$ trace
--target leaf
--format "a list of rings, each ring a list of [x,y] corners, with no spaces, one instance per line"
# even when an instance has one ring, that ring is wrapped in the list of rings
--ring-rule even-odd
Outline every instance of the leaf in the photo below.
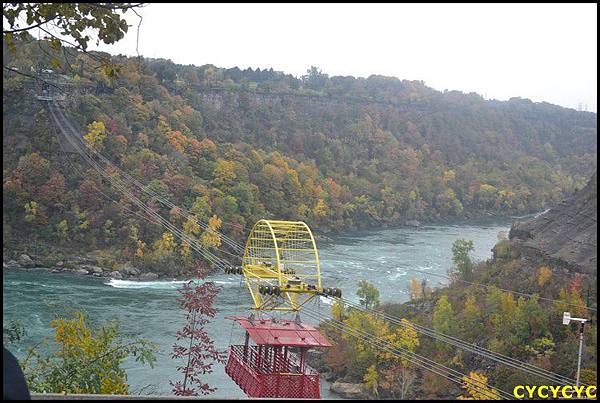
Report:
[[[54,50],[57,51],[59,51],[60,50],[62,45],[60,40],[56,38],[51,38],[49,42],[49,47]]]
[[[9,51],[14,54],[15,52],[16,54],[16,46],[14,42],[14,38],[12,33],[8,33],[4,34],[4,41],[6,44]]]
[[[59,59],[55,58],[54,57],[51,61],[51,65],[57,69],[58,69],[62,67],[62,65]]]

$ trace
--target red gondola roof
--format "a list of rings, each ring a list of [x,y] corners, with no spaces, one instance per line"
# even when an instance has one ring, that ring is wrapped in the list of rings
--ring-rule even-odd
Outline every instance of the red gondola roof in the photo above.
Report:
[[[230,316],[225,319],[230,319],[237,322],[248,332],[251,339],[258,345],[288,346],[301,347],[330,347],[332,346],[320,333],[317,329],[307,324],[297,324],[295,321],[279,319],[275,322],[271,319],[255,319],[251,322],[247,317],[237,316]]]

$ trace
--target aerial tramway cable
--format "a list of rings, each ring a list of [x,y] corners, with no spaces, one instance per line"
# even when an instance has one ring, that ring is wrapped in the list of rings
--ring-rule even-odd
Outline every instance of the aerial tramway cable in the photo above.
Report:
[[[309,307],[305,307],[304,312],[314,319],[354,337],[367,342],[379,349],[387,352],[395,356],[406,360],[422,368],[437,374],[453,382],[464,385],[464,380],[465,374],[436,362],[426,357],[422,356],[407,349],[392,345],[387,341],[362,330],[353,328],[336,319],[330,318],[323,314]],[[490,398],[494,397],[493,393],[486,389],[492,387],[485,383],[476,379],[470,378],[473,387]],[[493,388],[497,391],[500,397],[507,399],[511,399],[514,397],[509,393],[497,388]]]
[[[215,233],[215,231],[202,221],[197,219],[194,215],[184,208],[177,206],[152,189],[148,189],[145,185],[127,173],[122,170],[102,154],[93,148],[88,148],[77,135],[76,137],[81,143],[81,145],[90,151],[107,165],[109,166],[145,193],[153,197],[162,204],[174,209],[179,214],[183,215],[185,218],[192,219],[204,229]],[[243,248],[234,240],[224,234],[220,234],[223,241],[233,248],[236,252],[240,253],[243,252]],[[61,114],[65,117],[65,121],[68,121],[63,111],[57,108]]]
[[[397,325],[404,327],[412,327],[419,333],[430,337],[434,339],[484,357],[499,363],[530,374],[544,378],[562,385],[573,385],[575,380],[525,362],[507,356],[487,349],[468,342],[453,336],[451,336],[412,322],[408,325],[402,322],[400,318],[384,313],[384,312],[366,308],[345,299],[326,296],[352,308],[375,315],[380,316]]]
[[[216,230],[211,229],[204,223],[198,220],[186,210],[177,206],[154,191],[149,189],[136,179],[116,166],[96,150],[88,148],[81,140],[61,109],[55,105],[56,111],[49,106],[50,111],[55,121],[67,139],[93,168],[147,214],[151,219],[144,217],[163,226],[186,242],[195,250],[216,266],[222,268],[226,267],[228,263],[205,249],[198,247],[195,240],[176,227],[150,208],[126,188],[125,183],[119,178],[114,177],[105,171],[85,150],[90,150],[94,155],[142,191],[165,205],[175,209],[178,213],[182,212],[185,217],[194,219],[202,228],[212,231],[217,234],[231,247],[238,252],[244,251],[239,243]],[[563,384],[572,383],[571,379],[491,351],[454,337],[446,335],[423,326],[410,323],[412,327],[418,332],[432,337],[437,340],[488,358],[505,365]],[[77,138],[80,144],[73,141],[73,137],[67,134],[57,114],[61,116],[65,123]],[[383,313],[384,318],[397,325],[407,326],[397,318]],[[357,308],[355,304],[340,298],[340,301],[356,309],[361,309],[362,307]],[[511,292],[523,296],[534,297],[533,295],[500,289],[502,291]],[[427,358],[419,356],[431,365],[441,365]],[[491,286],[463,281],[467,283],[487,287]],[[535,296],[538,298],[556,302],[555,300]],[[412,271],[422,272],[418,270],[408,269]],[[427,274],[436,275],[432,273],[421,272]],[[596,310],[593,308],[584,307],[591,310]],[[367,259],[357,259],[365,261]],[[225,251],[217,249],[224,253]]]
[[[188,243],[190,247],[199,253],[216,266],[222,269],[226,268],[226,262],[215,256],[205,248],[200,248],[196,243],[197,241],[181,231],[150,208],[138,198],[126,189],[125,185],[117,178],[112,177],[99,166],[77,143],[72,140],[72,137],[67,134],[63,124],[60,119],[60,113],[55,113],[51,103],[49,109],[55,121],[70,143],[77,149],[87,162],[111,184],[125,195],[135,204],[147,213],[151,217],[157,220],[157,222],[172,232],[172,233]],[[75,131],[63,114],[62,117],[69,128],[75,133]]]

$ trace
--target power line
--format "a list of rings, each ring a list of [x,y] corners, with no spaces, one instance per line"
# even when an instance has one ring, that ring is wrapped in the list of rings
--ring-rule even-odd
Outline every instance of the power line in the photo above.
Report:
[[[350,327],[341,321],[328,317],[306,306],[304,312],[314,319],[322,321],[321,323],[331,326],[340,331],[367,342],[373,345],[377,348],[385,351],[395,356],[406,360],[418,366],[443,377],[462,386],[464,383],[465,374],[436,362],[428,358],[401,347],[395,346],[390,346],[389,342],[364,331]],[[472,386],[477,389],[480,393],[486,394],[490,399],[496,396],[486,388],[491,388],[488,384],[478,380],[470,378],[474,384]],[[514,397],[509,393],[498,388],[494,388],[503,399],[511,399]]]
[[[412,322],[408,325],[399,318],[373,309],[364,308],[357,304],[343,299],[325,296],[338,301],[353,308],[366,313],[371,313],[375,315],[380,316],[395,324],[405,328],[410,326],[420,333],[442,342],[482,356],[504,365],[532,374],[563,385],[572,385],[575,380],[533,365],[484,348],[455,337],[451,336]]]
[[[186,218],[191,219],[198,223],[202,228],[211,232],[216,232],[205,223],[199,220],[187,210],[174,204],[164,197],[146,186],[126,172],[122,170],[103,155],[93,148],[89,148],[90,151],[106,164],[123,176],[145,193],[155,198],[163,204],[175,210],[177,214],[183,215]],[[237,252],[244,251],[237,242],[224,234],[220,233],[221,238]],[[87,148],[87,146],[82,142],[80,143]],[[80,141],[82,140],[78,137],[77,137]]]
[[[151,217],[157,220],[157,223],[170,230],[175,235],[190,245],[190,247],[199,253],[209,261],[219,268],[224,269],[228,263],[214,255],[208,250],[197,245],[197,241],[181,231],[147,206],[138,198],[126,189],[123,183],[120,179],[112,177],[107,173],[75,142],[72,139],[66,132],[63,125],[60,120],[62,118],[67,126],[75,133],[74,129],[59,109],[55,112],[51,103],[49,107],[50,112],[60,129],[68,140],[80,153],[89,164],[115,187],[118,189],[135,204],[142,209]]]
[[[568,303],[564,301],[547,298],[534,294],[529,294],[521,292],[500,288],[493,285],[471,282],[457,278],[453,279],[448,276],[442,274],[436,273],[432,273],[416,269],[406,268],[405,270],[414,272],[418,272],[423,274],[445,278],[451,281],[455,280],[456,281],[467,284],[482,287],[489,288],[493,287],[501,291],[506,292],[525,297],[530,298],[534,298],[551,302],[556,302],[560,303],[574,307],[587,309],[593,311],[597,311],[597,309],[591,307]]]

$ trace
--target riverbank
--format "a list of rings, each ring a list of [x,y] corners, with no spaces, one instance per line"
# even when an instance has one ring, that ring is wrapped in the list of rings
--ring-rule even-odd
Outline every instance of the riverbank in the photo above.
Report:
[[[158,273],[150,272],[143,272],[138,268],[134,267],[130,261],[116,266],[119,268],[111,267],[101,266],[99,260],[92,256],[75,256],[50,264],[47,258],[40,257],[23,253],[19,255],[16,259],[11,259],[6,262],[3,261],[3,270],[24,270],[29,271],[34,270],[48,272],[54,274],[71,274],[79,276],[88,276],[104,278],[110,278],[118,280],[147,281],[162,279],[180,280],[188,278],[192,273],[175,277],[162,275]]]
[[[172,347],[176,340],[176,333],[185,323],[184,314],[176,303],[177,291],[181,283],[169,280],[141,281],[129,281],[140,277],[133,275],[122,280],[110,279],[113,268],[102,261],[105,256],[93,252],[89,259],[97,262],[86,261],[88,254],[56,254],[56,261],[44,262],[41,254],[28,254],[33,261],[30,266],[48,262],[47,266],[4,270],[3,321],[5,325],[14,320],[24,323],[28,332],[19,344],[10,347],[18,358],[26,356],[28,348],[51,336],[53,331],[49,324],[63,307],[84,312],[95,324],[117,319],[121,324],[123,334],[145,338],[161,346],[154,369],[149,369],[132,360],[125,363],[128,379],[133,391],[141,391],[145,394],[171,394],[170,380],[180,379],[176,367],[180,364],[170,358]],[[452,264],[451,246],[454,241],[461,238],[474,240],[473,259],[480,260],[491,258],[491,248],[496,244],[498,232],[508,232],[510,220],[500,220],[503,222],[465,225],[429,225],[372,231],[349,232],[332,238],[331,242],[318,243],[322,284],[327,287],[338,287],[349,301],[358,303],[357,282],[366,278],[379,289],[381,303],[401,303],[409,299],[408,286],[413,275],[420,279],[427,278],[431,287],[441,286],[444,280],[437,277],[424,277],[425,273],[444,274]],[[207,325],[207,330],[220,350],[225,351],[230,344],[244,344],[244,332],[225,317],[249,314],[252,300],[240,277],[222,272],[216,272],[209,277],[222,289],[215,302],[217,317]],[[223,366],[219,365],[205,380],[219,389],[210,397],[219,398],[244,397],[243,393],[225,374]],[[345,388],[349,394],[357,388],[345,384],[343,379],[333,379],[323,372],[322,398],[337,398],[329,389],[333,386],[325,378],[338,382],[333,389]],[[103,268],[102,275],[73,273],[73,268],[87,265]],[[328,315],[329,307],[326,300],[314,300],[316,307]],[[20,255],[5,256],[5,262],[18,261]],[[318,326],[308,315],[301,315],[303,321]],[[63,261],[62,271],[52,273],[58,266]],[[69,261],[73,267],[65,269]]]

